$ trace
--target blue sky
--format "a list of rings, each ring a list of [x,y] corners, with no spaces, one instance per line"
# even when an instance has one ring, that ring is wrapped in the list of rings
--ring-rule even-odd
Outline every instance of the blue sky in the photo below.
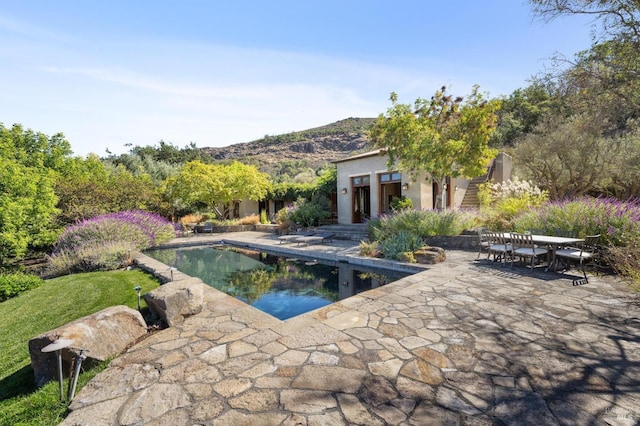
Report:
[[[590,22],[572,16],[548,24],[534,18],[528,2],[517,0],[378,1],[340,0],[309,1],[117,0],[103,1],[39,0],[4,0],[0,7],[0,120],[6,127],[16,123],[48,135],[63,132],[77,155],[129,152],[128,145],[156,145],[161,139],[181,147],[193,142],[199,147],[223,146],[288,132],[308,129],[350,117],[375,117],[390,107],[389,94],[396,91],[402,103],[411,103],[418,97],[428,97],[444,84],[456,95],[467,95],[474,84],[496,97],[526,86],[530,77],[544,70],[555,51],[570,56],[590,46]]]

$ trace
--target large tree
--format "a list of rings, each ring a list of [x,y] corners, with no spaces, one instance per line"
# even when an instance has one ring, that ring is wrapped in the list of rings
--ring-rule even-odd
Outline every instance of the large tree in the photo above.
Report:
[[[496,130],[493,134],[489,145],[496,148],[513,146],[521,138],[532,131],[542,118],[548,113],[557,113],[560,109],[558,98],[554,96],[555,88],[553,82],[546,82],[535,78],[529,86],[515,90],[510,96],[504,99],[498,112],[498,120]]]
[[[640,148],[638,137],[640,133],[640,3],[636,0],[531,0],[537,15],[549,20],[565,15],[587,15],[594,18],[594,44],[587,50],[578,53],[570,60],[558,55],[555,59],[561,62],[541,79],[554,89],[551,94],[555,105],[560,107],[548,112],[540,121],[535,130],[519,140],[514,151],[514,162],[527,177],[535,180],[538,185],[549,191],[552,198],[576,197],[585,194],[599,195],[604,194],[624,198],[638,195],[638,187]]]
[[[31,130],[25,130],[18,124],[8,128],[0,124],[0,265],[6,264],[9,259],[24,256],[30,248],[41,248],[53,242],[57,236],[58,230],[52,218],[57,212],[55,207],[57,199],[53,190],[53,181],[57,171],[63,168],[70,151],[69,145],[62,134],[57,134],[51,137]]]
[[[535,13],[543,19],[550,21],[562,16],[583,15],[593,18],[593,46],[577,55],[573,60],[558,54],[554,59],[561,64],[558,69],[561,74],[569,66],[576,79],[580,79],[593,90],[597,88],[599,96],[615,95],[615,100],[618,104],[616,109],[626,109],[636,116],[640,115],[640,2],[636,0],[530,0]]]
[[[608,40],[621,38],[636,43],[640,42],[640,2],[636,0],[530,0],[536,14],[546,20],[550,21],[562,16],[581,15],[592,17],[594,23],[599,24],[594,35],[596,41],[603,39]]]
[[[235,161],[229,165],[206,164],[199,161],[193,161],[186,164],[178,175],[168,178],[165,185],[167,198],[173,200],[176,205],[181,203],[192,204],[200,203],[207,206],[220,219],[228,219],[230,208],[233,203],[246,199],[258,201],[265,198],[270,187],[269,177],[264,173],[259,172],[255,166],[248,166]]]
[[[538,186],[549,191],[551,199],[571,198],[589,194],[596,194],[608,185],[617,157],[617,145],[615,141],[602,135],[602,127],[598,115],[584,113],[567,118],[549,115],[530,133],[519,142],[513,151],[515,162],[527,178],[531,178]]]
[[[60,210],[59,221],[61,225],[67,225],[83,219],[107,213],[139,209],[157,211],[160,204],[160,198],[151,177],[143,172],[134,175],[122,165],[114,166],[110,163],[101,161],[95,154],[91,154],[85,159],[77,157],[70,160],[55,181],[55,191],[59,198],[58,206]]]
[[[428,178],[444,183],[445,177],[476,177],[486,172],[486,168],[491,159],[497,154],[496,150],[489,148],[488,143],[496,125],[496,112],[500,106],[500,100],[488,100],[479,91],[479,87],[475,86],[467,98],[453,96],[447,93],[446,87],[442,87],[429,99],[418,98],[413,105],[399,103],[397,94],[392,93],[390,97],[392,105],[385,114],[380,114],[373,127],[371,133],[375,146],[386,150],[389,157],[389,168],[397,167],[401,170],[409,172],[414,178],[421,172],[426,172]]]

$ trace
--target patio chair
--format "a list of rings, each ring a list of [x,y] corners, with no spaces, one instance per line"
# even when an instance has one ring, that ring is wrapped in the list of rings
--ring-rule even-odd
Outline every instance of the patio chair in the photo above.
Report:
[[[568,269],[569,263],[574,262],[579,264],[584,278],[583,280],[574,280],[573,285],[579,285],[588,283],[588,279],[585,268],[587,263],[596,264],[596,259],[600,234],[585,237],[584,242],[575,244],[578,247],[568,247],[559,249],[555,251],[555,255],[556,267],[558,262],[562,262],[564,266]]]
[[[477,227],[478,241],[478,254],[476,259],[479,259],[484,250],[488,250],[489,246],[489,240],[487,236],[488,228],[480,227],[478,229]]]
[[[573,230],[562,229],[560,228],[556,228],[554,234],[554,235],[559,237],[576,238],[577,236],[577,232]],[[566,245],[561,245],[555,248],[558,249],[566,248]]]
[[[306,237],[315,235],[315,231],[307,231],[305,232],[301,232],[293,234],[290,234],[278,236],[279,244],[281,244],[293,242],[297,239],[302,237]]]
[[[299,244],[297,245],[303,244],[307,245],[311,243],[323,243],[327,241],[332,240],[335,234],[331,232],[319,232],[310,236],[302,236],[293,240]]]
[[[492,253],[493,255],[493,262],[501,261],[502,265],[506,265],[506,261],[507,257],[512,255],[512,244],[508,242],[503,233],[487,231],[486,233],[488,244],[488,250],[487,248],[488,255],[487,259],[489,259]]]
[[[511,242],[513,246],[512,258],[511,259],[511,267],[513,267],[515,257],[517,256],[521,259],[531,258],[530,266],[533,273],[537,259],[541,256],[548,256],[549,249],[537,246],[533,243],[532,234],[511,233]]]
[[[569,230],[558,228],[556,228],[555,232],[555,236],[573,238],[577,237],[577,232],[573,230]]]
[[[191,234],[191,229],[187,228],[184,224],[180,223],[175,223],[174,228],[176,232],[176,236],[179,237],[185,237]]]

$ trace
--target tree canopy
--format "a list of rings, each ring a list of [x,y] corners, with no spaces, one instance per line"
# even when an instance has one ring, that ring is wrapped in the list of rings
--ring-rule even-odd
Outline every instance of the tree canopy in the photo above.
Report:
[[[229,214],[229,207],[231,203],[245,199],[256,200],[264,199],[270,187],[269,175],[259,172],[255,166],[249,166],[236,162],[226,165],[206,164],[196,160],[185,164],[180,173],[167,179],[166,190],[169,198],[186,203],[203,203],[221,219],[227,219]]]
[[[637,160],[640,156],[640,2],[627,0],[531,0],[536,13],[548,20],[565,15],[587,15],[594,18],[594,44],[587,50],[577,53],[571,60],[557,55],[550,71],[538,78],[548,90],[550,108],[543,112],[531,130],[519,136],[515,142],[514,162],[522,173],[548,191],[552,199],[589,195],[612,195],[619,198],[637,197],[639,186],[640,166]]]
[[[418,98],[413,105],[399,103],[397,94],[392,93],[390,97],[392,105],[385,114],[379,116],[371,132],[371,136],[376,147],[385,149],[389,157],[389,167],[398,166],[401,170],[410,172],[414,177],[420,172],[426,172],[429,177],[435,180],[441,180],[448,176],[476,177],[484,173],[489,162],[498,152],[488,147],[488,143],[496,124],[496,113],[500,105],[500,100],[488,100],[479,91],[479,87],[475,85],[471,93],[466,99],[448,94],[444,86],[429,99]]]
[[[0,123],[0,265],[3,265],[11,258],[24,256],[30,248],[43,247],[53,242],[57,236],[57,230],[53,218],[58,211],[56,207],[57,198],[53,189],[53,183],[57,170],[63,167],[66,155],[70,153],[69,145],[62,134],[57,134],[51,137],[28,130],[24,130],[19,124],[7,129]]]

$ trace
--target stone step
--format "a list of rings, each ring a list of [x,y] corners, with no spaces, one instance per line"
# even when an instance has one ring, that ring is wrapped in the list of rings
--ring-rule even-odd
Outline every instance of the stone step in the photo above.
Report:
[[[355,241],[368,240],[368,234],[367,230],[366,225],[362,224],[332,224],[330,225],[323,225],[317,228],[320,232],[331,232],[335,234],[335,239],[344,240],[350,240]]]

